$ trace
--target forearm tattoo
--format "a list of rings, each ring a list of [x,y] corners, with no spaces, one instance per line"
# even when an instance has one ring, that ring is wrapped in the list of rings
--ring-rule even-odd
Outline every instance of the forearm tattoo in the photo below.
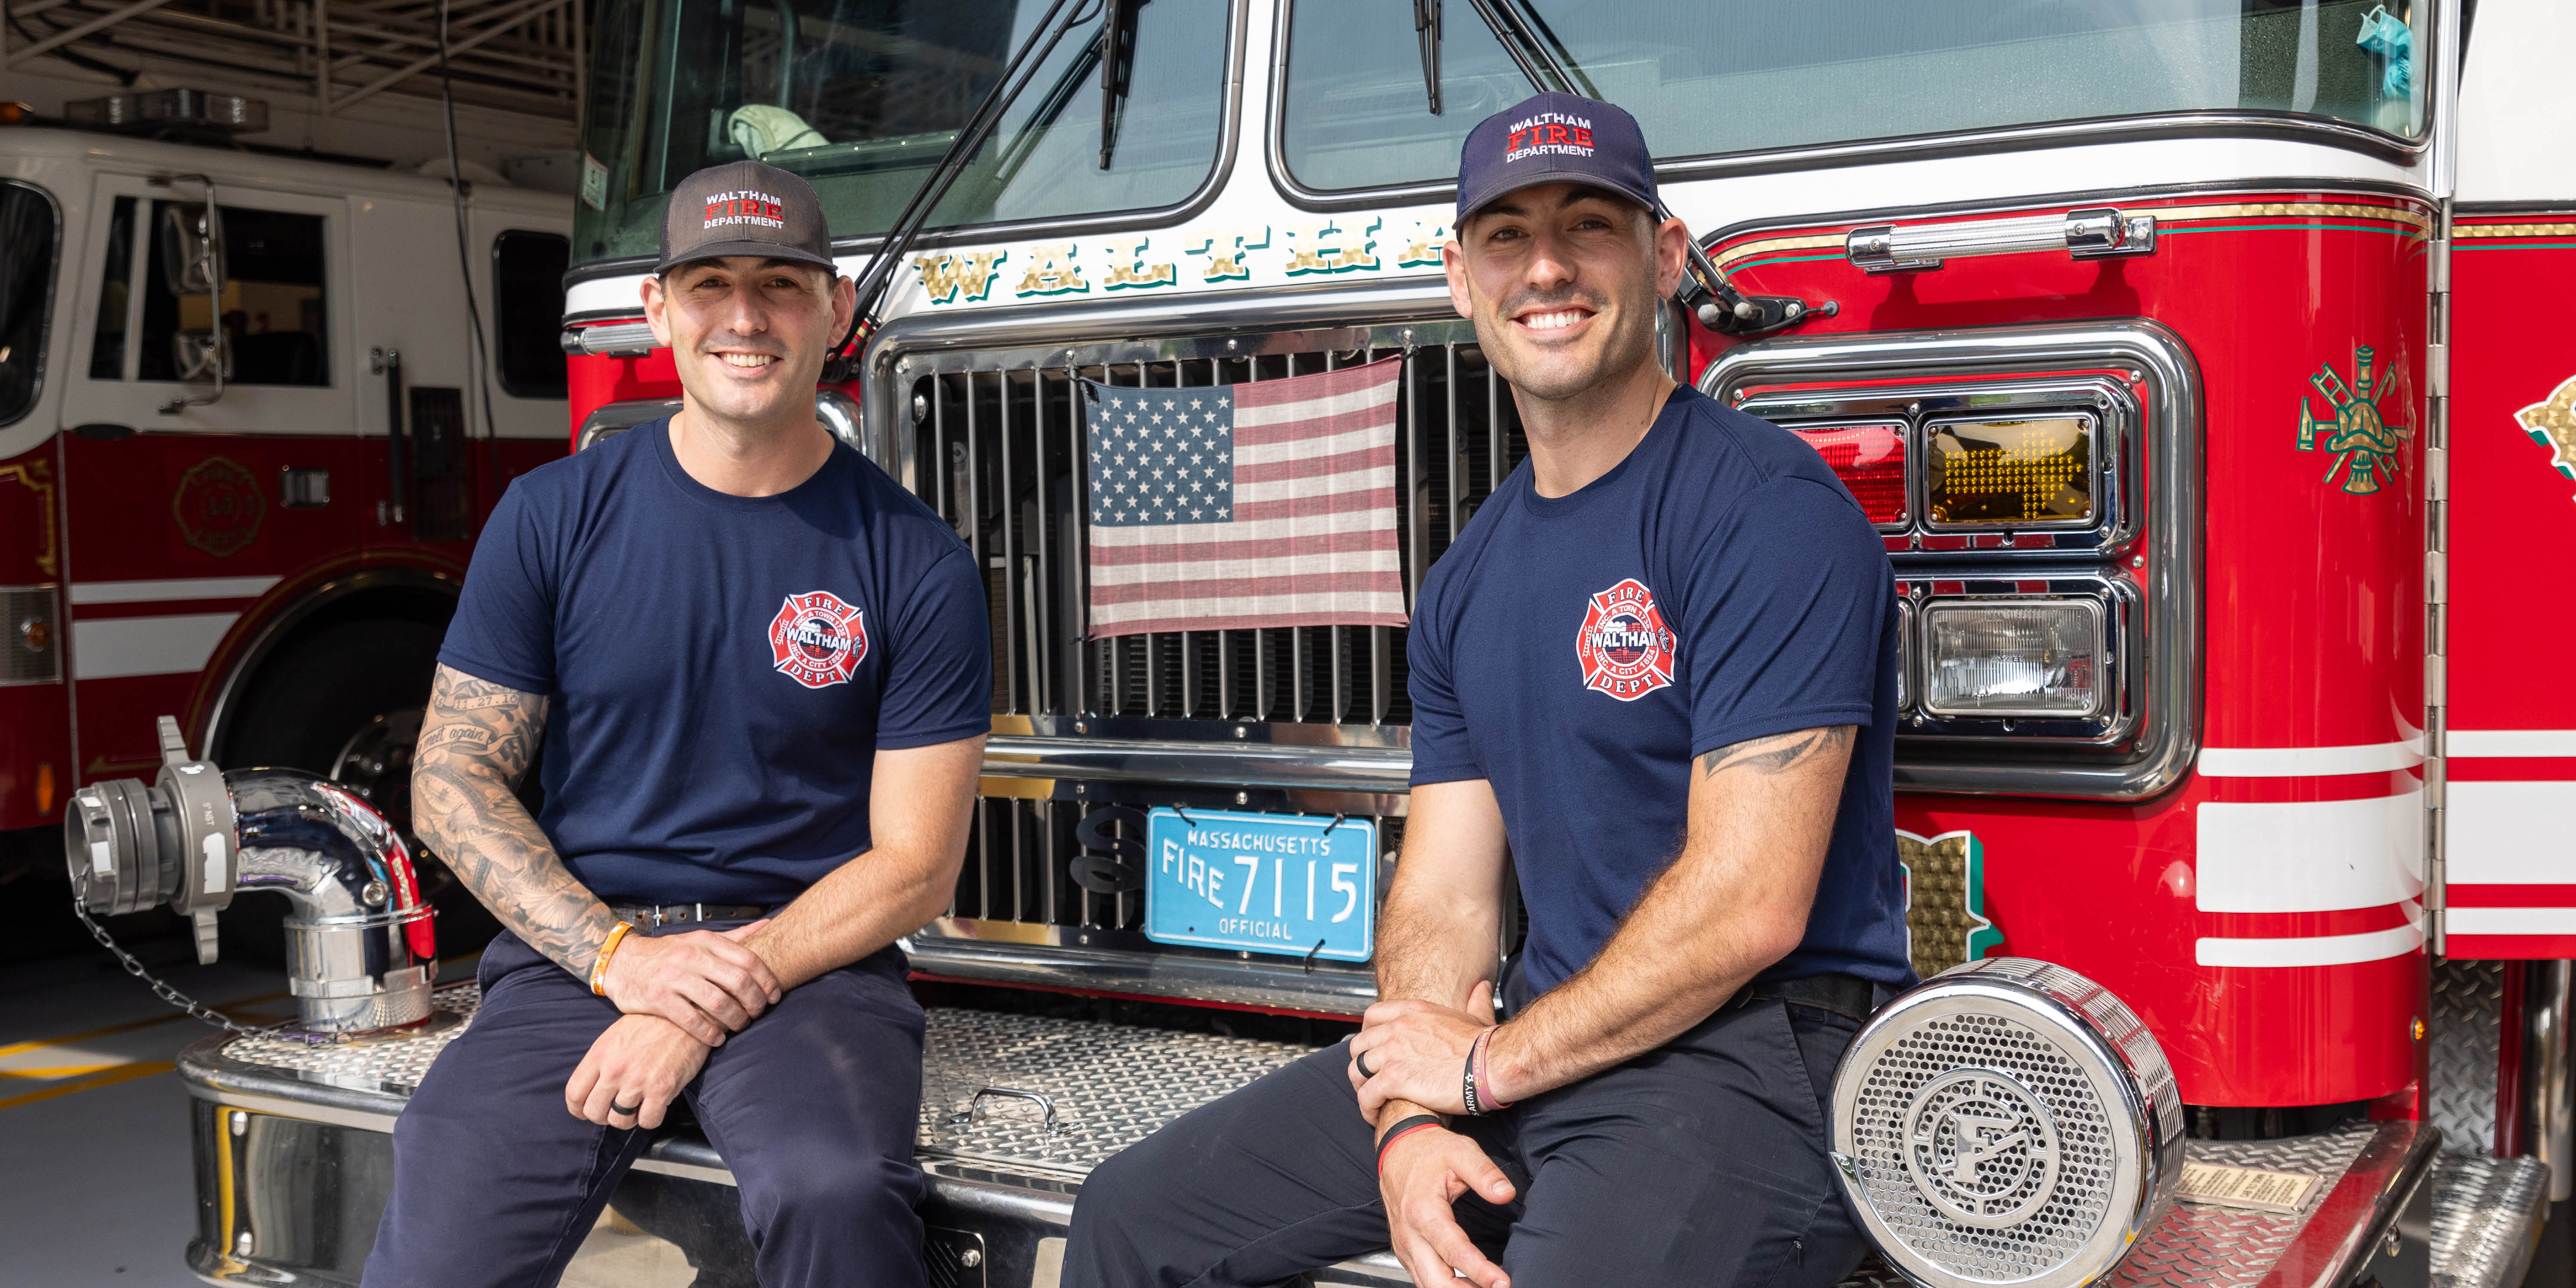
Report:
[[[415,824],[421,837],[488,909],[523,940],[575,975],[586,976],[596,949],[616,923],[603,902],[572,876],[511,788],[533,759],[547,713],[547,698],[476,679],[442,666],[437,669],[427,713],[427,728],[416,749],[413,771]]]
[[[1766,775],[1778,774],[1849,746],[1854,734],[1853,726],[1831,726],[1748,740],[1713,750],[1700,759],[1706,776],[1745,767]]]

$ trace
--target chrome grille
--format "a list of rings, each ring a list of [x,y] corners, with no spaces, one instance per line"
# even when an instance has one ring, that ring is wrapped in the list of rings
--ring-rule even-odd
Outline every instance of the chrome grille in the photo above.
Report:
[[[944,353],[913,358],[896,408],[905,440],[892,445],[897,473],[961,535],[985,574],[994,665],[991,706],[997,730],[1184,741],[1400,745],[1410,718],[1402,628],[1364,626],[1165,632],[1087,641],[1082,379],[1118,386],[1186,389],[1274,380],[1399,356],[1405,361],[1397,404],[1397,512],[1408,609],[1427,568],[1527,451],[1507,388],[1460,321],[1104,344],[1000,353]],[[1190,788],[1092,783],[1087,796],[1051,780],[1020,780],[1029,794],[984,798],[950,918],[1129,932],[1142,923],[1141,895],[1083,888],[1069,866],[1086,849],[1075,831],[1093,810],[1110,803],[1318,810],[1379,818],[1382,854],[1393,855],[1402,831],[1383,799],[1236,792],[1231,784]],[[1107,836],[1142,843],[1141,829],[1121,822]],[[1150,945],[1123,938],[1102,943],[1141,949]]]
[[[1408,599],[1469,516],[1527,452],[1507,389],[1470,338],[1406,347],[1381,326],[1263,336],[1219,356],[1088,362],[1079,348],[1054,364],[946,360],[910,384],[912,486],[968,543],[986,576],[993,625],[994,713],[1379,726],[1408,721],[1400,628],[1326,626],[1244,631],[1168,632],[1085,641],[1081,379],[1126,387],[1199,388],[1286,378],[1407,353],[1398,406],[1398,507]]]
[[[48,683],[61,679],[60,618],[53,586],[0,587],[0,649],[0,685]]]
[[[1961,1014],[1927,1021],[1899,1039],[1869,1071],[1860,1091],[1854,1156],[1879,1216],[1910,1250],[1959,1276],[1997,1281],[2024,1279],[2062,1265],[2091,1240],[2106,1215],[2116,1160],[2108,1114],[2082,1069],[2026,1025],[1993,1015]],[[1957,1144],[1941,1136],[1972,1105],[1989,1117],[2010,1118],[2031,1141],[2022,1152],[1971,1161],[1972,1180],[1943,1165],[1958,1157]]]

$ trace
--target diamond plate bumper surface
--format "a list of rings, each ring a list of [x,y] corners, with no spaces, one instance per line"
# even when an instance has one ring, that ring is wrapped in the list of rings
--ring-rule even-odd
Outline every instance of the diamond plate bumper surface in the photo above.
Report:
[[[1287,1044],[1050,1018],[942,1008],[929,1011],[920,1148],[930,1163],[942,1159],[1036,1179],[1059,1194],[1089,1168],[1177,1117],[1307,1053]],[[2122,1286],[2252,1286],[2269,1276],[2374,1134],[2360,1125],[2285,1142],[2189,1142],[2191,1160],[2327,1176],[2302,1212],[2286,1216],[2178,1202],[2116,1272],[2111,1282]],[[354,1112],[390,1122],[439,1051],[468,1025],[479,995],[471,984],[440,989],[434,1003],[459,1021],[441,1030],[382,1041],[319,1046],[271,1036],[210,1038],[183,1058],[182,1070],[203,1089],[255,1093],[265,1102],[309,1100],[319,1116]],[[2442,1288],[2507,1288],[2529,1257],[2546,1172],[2530,1161],[2445,1156],[2434,1176],[2434,1275]],[[1847,1288],[1895,1288],[1905,1281],[1874,1259],[1844,1283]]]
[[[2511,1288],[2521,1282],[2534,1252],[2534,1239],[2547,1212],[2548,1167],[2536,1160],[2446,1155],[2435,1175],[2432,1256],[2436,1288]]]
[[[2298,1214],[2278,1214],[2178,1201],[2161,1222],[2122,1263],[2111,1282],[2121,1286],[2256,1285],[2276,1265],[2374,1135],[2372,1126],[2356,1125],[2335,1131],[2281,1141],[2251,1142],[2188,1141],[2188,1160],[2270,1171],[2317,1174],[2327,1179],[2313,1189]]]
[[[2496,1087],[2503,962],[2439,959],[2433,963],[2431,985],[2433,1011],[2429,1047],[2429,1117],[2443,1130],[2445,1152],[2484,1155],[2493,1148],[2496,1128]]]

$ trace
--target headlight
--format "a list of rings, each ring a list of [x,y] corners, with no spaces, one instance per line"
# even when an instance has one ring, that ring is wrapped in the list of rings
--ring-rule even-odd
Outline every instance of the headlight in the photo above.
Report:
[[[2061,526],[2088,524],[2094,518],[2093,447],[2096,420],[2088,414],[2069,414],[2034,418],[1933,421],[1925,425],[1927,512],[1935,528]]]
[[[1909,710],[1913,703],[1913,672],[1915,621],[1915,605],[1910,599],[1900,598],[1898,602],[1898,693],[1897,706],[1900,711]]]
[[[1940,716],[2085,718],[2102,710],[2103,614],[2098,602],[2079,599],[2025,599],[2016,601],[1933,603],[1924,610],[1925,710]]]

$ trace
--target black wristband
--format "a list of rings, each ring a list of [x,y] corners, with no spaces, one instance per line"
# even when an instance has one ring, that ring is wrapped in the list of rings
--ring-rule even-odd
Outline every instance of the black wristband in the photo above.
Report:
[[[1443,1120],[1437,1115],[1425,1113],[1405,1117],[1394,1124],[1381,1136],[1377,1149],[1378,1167],[1382,1170],[1385,1151],[1399,1137],[1421,1126],[1444,1126]]]

